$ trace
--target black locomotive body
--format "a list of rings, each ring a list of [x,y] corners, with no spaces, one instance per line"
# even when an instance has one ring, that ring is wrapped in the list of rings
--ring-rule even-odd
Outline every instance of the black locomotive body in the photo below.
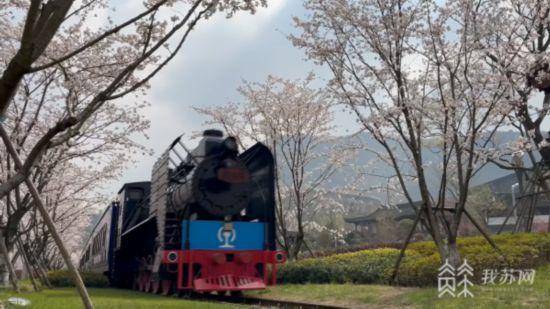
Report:
[[[284,253],[276,251],[274,183],[274,161],[270,149],[259,143],[239,154],[236,140],[232,137],[223,137],[222,131],[206,130],[198,147],[190,151],[182,144],[179,138],[175,140],[154,165],[150,182],[127,183],[120,189],[117,200],[109,206],[94,229],[81,258],[80,267],[84,270],[101,272],[108,276],[110,283],[115,286],[167,294],[175,291],[224,292],[238,292],[243,290],[260,289],[275,283],[277,264],[285,261]]]

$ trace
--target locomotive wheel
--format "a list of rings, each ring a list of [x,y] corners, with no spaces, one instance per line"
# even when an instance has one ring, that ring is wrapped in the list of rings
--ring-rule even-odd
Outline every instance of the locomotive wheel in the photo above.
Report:
[[[139,277],[139,291],[143,292],[147,292],[146,289],[146,283],[148,279],[146,274],[142,272]]]
[[[144,276],[144,292],[150,292],[152,284],[151,286],[152,281],[151,278],[151,274],[145,273]]]
[[[151,280],[150,286],[151,284],[151,288],[150,292],[154,294],[158,294],[160,289],[160,287],[161,285],[159,280]]]
[[[139,277],[136,276],[133,280],[132,283],[132,289],[137,291],[138,289],[139,291]]]
[[[134,284],[133,285],[135,290],[140,291],[141,289],[141,276],[138,272],[138,274],[135,278],[134,280]]]
[[[161,285],[162,295],[166,296],[171,295],[173,291],[172,290],[172,281],[170,280],[161,280]]]
[[[192,291],[187,289],[185,290],[179,290],[177,294],[178,294],[178,297],[187,298],[191,297]]]
[[[138,291],[143,291],[143,274],[141,273],[140,272],[137,279],[138,283]]]
[[[231,291],[230,294],[231,297],[242,297],[244,296],[243,291]]]

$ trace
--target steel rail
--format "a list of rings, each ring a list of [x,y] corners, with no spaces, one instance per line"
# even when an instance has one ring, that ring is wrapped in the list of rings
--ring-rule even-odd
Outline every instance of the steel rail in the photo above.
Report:
[[[226,303],[252,305],[263,307],[274,308],[320,309],[343,309],[348,307],[332,305],[316,303],[303,302],[262,298],[246,296],[228,296],[209,294],[192,293],[192,294],[186,296],[189,300],[208,301],[212,301]]]

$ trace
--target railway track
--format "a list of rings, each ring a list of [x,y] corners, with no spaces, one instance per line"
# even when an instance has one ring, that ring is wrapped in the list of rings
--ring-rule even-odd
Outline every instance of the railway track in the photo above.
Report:
[[[269,308],[285,308],[308,309],[343,309],[348,307],[312,303],[280,300],[259,298],[255,297],[227,296],[208,294],[193,294],[188,296],[189,299],[196,300],[212,301],[225,303],[240,304],[250,305],[255,306]]]
[[[324,304],[282,300],[270,299],[255,297],[238,295],[221,295],[209,293],[201,293],[189,291],[186,292],[182,291],[176,294],[171,288],[169,293],[159,293],[161,290],[155,289],[151,290],[150,287],[145,287],[145,291],[139,288],[132,289],[135,291],[150,294],[158,294],[166,296],[171,296],[196,301],[227,303],[249,305],[254,307],[269,308],[288,308],[311,309],[341,309],[349,307]]]
[[[210,295],[200,295],[199,298],[193,298],[194,300],[198,300],[202,299],[210,301],[222,302],[226,303],[241,304],[270,308],[285,308],[308,309],[342,309],[347,307],[312,303],[291,301],[280,300],[259,298],[255,297],[241,297]]]

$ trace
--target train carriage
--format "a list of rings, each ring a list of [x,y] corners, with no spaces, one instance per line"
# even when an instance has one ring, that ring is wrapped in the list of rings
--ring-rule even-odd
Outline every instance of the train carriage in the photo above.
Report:
[[[79,265],[82,270],[100,272],[107,275],[109,270],[109,263],[112,258],[111,253],[113,252],[111,246],[114,244],[113,231],[116,227],[113,221],[117,219],[118,210],[116,206],[110,205],[103,213],[86,242],[85,249],[82,254]]]

